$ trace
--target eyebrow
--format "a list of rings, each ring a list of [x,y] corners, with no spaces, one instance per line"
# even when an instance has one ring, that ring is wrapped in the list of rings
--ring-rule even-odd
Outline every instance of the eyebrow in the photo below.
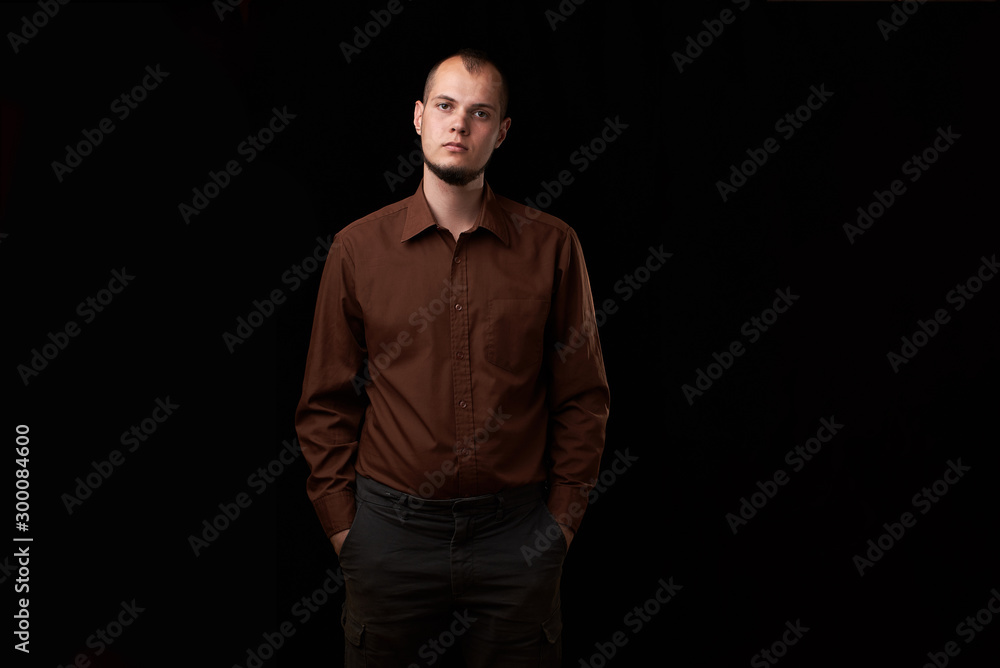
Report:
[[[496,107],[494,105],[487,103],[475,103],[468,106],[473,107],[484,107],[494,111],[496,111]],[[434,96],[433,100],[440,99],[446,100],[452,102],[459,102],[452,97],[442,94]]]

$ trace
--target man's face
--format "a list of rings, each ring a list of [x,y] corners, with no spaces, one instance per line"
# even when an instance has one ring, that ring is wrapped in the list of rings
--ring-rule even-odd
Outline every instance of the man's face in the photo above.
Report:
[[[430,171],[450,185],[465,186],[480,178],[492,153],[505,139],[510,119],[500,119],[500,75],[494,68],[487,66],[474,74],[465,70],[460,57],[453,57],[441,63],[433,77],[425,105],[422,101],[416,101],[414,113],[414,126],[420,135],[424,159]]]

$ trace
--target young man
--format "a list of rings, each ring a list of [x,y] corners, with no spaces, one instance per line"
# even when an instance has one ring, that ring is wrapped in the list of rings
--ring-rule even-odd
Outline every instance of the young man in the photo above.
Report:
[[[296,425],[303,452],[311,470],[306,489],[343,568],[346,592],[343,616],[348,666],[402,667],[430,665],[456,644],[469,667],[557,666],[560,652],[559,581],[566,552],[583,515],[603,451],[609,396],[586,267],[576,234],[563,221],[494,194],[484,180],[484,167],[508,134],[507,85],[498,68],[481,52],[465,50],[434,65],[412,116],[426,163],[415,195],[351,223],[338,234],[323,271]]]

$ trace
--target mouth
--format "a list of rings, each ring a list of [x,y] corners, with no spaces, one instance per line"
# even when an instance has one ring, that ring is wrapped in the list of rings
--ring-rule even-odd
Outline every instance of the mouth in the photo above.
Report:
[[[464,152],[469,150],[467,146],[458,142],[450,142],[443,145],[448,150],[452,152]]]

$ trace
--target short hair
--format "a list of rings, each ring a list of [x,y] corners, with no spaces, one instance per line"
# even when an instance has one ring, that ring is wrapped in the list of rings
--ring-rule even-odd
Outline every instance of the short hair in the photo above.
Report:
[[[422,103],[426,104],[430,91],[431,82],[439,67],[445,61],[456,56],[461,57],[463,65],[468,73],[477,74],[486,67],[491,66],[496,70],[500,78],[499,102],[500,106],[500,120],[506,118],[509,99],[509,90],[507,78],[496,62],[492,59],[482,50],[468,48],[464,48],[437,61],[430,70],[425,81]]]

